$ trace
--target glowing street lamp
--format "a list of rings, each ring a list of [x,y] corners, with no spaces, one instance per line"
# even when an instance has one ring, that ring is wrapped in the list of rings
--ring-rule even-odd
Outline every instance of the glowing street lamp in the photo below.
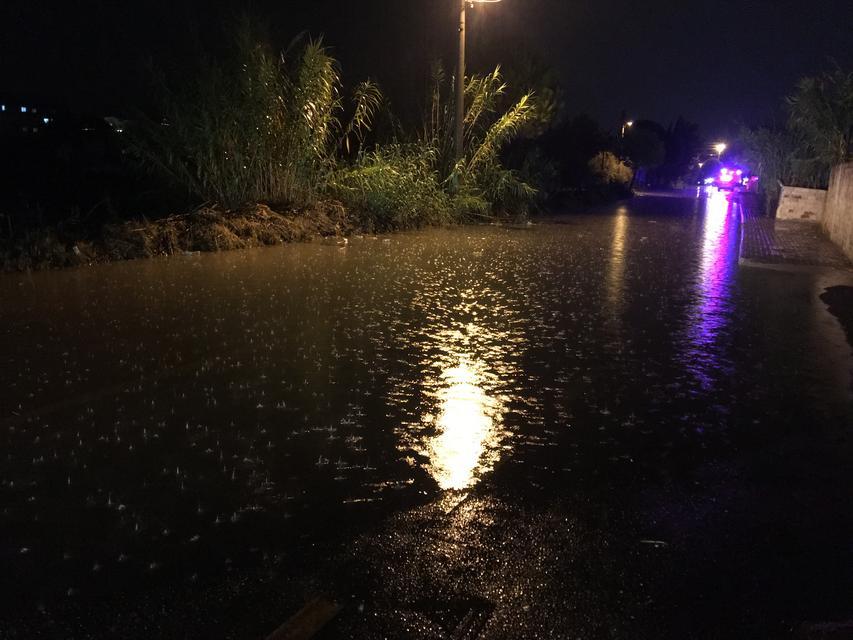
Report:
[[[459,0],[460,13],[459,26],[459,53],[456,83],[456,109],[455,152],[457,161],[463,158],[464,152],[464,127],[465,107],[464,103],[466,55],[466,4],[474,5],[476,3],[480,4],[500,2],[502,0]]]
[[[626,134],[626,131],[634,126],[634,121],[627,121],[623,123],[621,131],[621,135],[622,139],[624,139]]]
[[[714,144],[714,150],[716,151],[718,155],[718,159],[720,159],[723,152],[725,152],[727,148],[727,144],[722,142]]]

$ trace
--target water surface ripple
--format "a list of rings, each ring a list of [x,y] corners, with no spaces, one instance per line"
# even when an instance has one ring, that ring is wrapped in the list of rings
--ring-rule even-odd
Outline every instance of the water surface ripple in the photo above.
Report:
[[[745,298],[737,270],[737,216],[727,199],[715,197],[675,209],[665,202],[621,207],[613,215],[581,216],[524,228],[485,226],[353,239],[346,248],[323,244],[109,265],[92,269],[0,277],[0,421],[2,428],[0,543],[4,612],[47,610],[76,597],[81,602],[269,563],[313,538],[443,494],[511,481],[572,491],[599,478],[655,474],[671,451],[725,447],[731,436],[733,398],[759,404],[773,392],[754,369],[765,349],[760,319]]]

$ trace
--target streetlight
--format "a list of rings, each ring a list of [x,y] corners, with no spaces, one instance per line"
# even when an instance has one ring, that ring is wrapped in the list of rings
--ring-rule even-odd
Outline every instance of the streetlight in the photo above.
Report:
[[[456,160],[462,160],[464,153],[464,123],[465,111],[464,98],[465,84],[466,26],[466,4],[475,5],[473,4],[495,3],[502,0],[459,0],[460,13],[459,26],[459,53],[456,84],[456,115],[455,146]]]
[[[634,126],[634,121],[627,121],[623,123],[621,131],[621,138],[624,139],[626,134],[626,130]]]
[[[727,143],[719,142],[721,143],[716,143],[714,146],[714,150],[716,151],[718,155],[718,159],[722,159],[721,158],[722,153],[726,151],[727,147]]]

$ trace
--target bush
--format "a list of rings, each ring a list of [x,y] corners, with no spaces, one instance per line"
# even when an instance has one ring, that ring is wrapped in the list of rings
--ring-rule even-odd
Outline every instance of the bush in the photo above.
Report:
[[[418,145],[391,144],[362,155],[353,166],[337,171],[329,181],[330,193],[350,208],[366,228],[384,230],[418,227],[431,224],[445,224],[455,220],[451,197],[443,190],[434,167],[434,153],[428,148]]]
[[[742,128],[738,142],[739,152],[760,177],[760,188],[764,196],[768,214],[775,210],[780,194],[780,184],[810,188],[827,188],[832,167],[850,159],[853,152],[853,73],[837,68],[813,77],[805,77],[800,80],[793,95],[787,98],[788,121],[785,127]]]
[[[628,188],[633,178],[633,170],[612,153],[608,151],[601,151],[589,161],[588,165],[591,172],[600,186]]]

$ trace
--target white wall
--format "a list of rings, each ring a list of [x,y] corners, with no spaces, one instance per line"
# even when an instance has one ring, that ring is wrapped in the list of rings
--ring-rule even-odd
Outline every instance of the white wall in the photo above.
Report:
[[[776,214],[776,219],[787,220],[805,220],[819,222],[823,217],[827,195],[827,191],[823,190],[783,186]]]
[[[827,193],[822,223],[830,238],[841,247],[847,256],[853,261],[853,162],[834,167],[831,175],[829,189]]]

